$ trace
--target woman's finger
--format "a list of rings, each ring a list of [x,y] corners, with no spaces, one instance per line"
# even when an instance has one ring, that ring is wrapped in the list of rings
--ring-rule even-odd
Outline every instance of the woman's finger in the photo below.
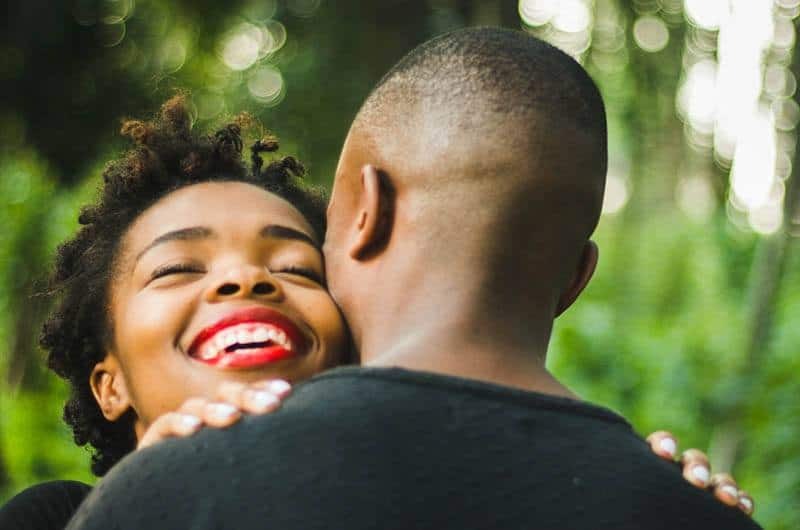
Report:
[[[684,477],[688,481],[697,487],[704,489],[708,487],[710,483],[710,465],[707,456],[703,452],[696,449],[689,449],[683,452],[681,459],[682,473]]]
[[[743,490],[739,490],[739,496],[738,507],[745,513],[750,516],[753,514],[755,506],[754,502],[751,496],[747,492]]]
[[[291,393],[291,385],[283,380],[266,380],[249,384],[229,382],[221,384],[217,391],[218,400],[235,406],[245,412],[256,414],[262,414],[274,411],[283,399]]]
[[[650,434],[646,439],[654,453],[664,459],[670,461],[674,461],[677,453],[677,439],[673,434],[667,431],[657,431]]]
[[[190,415],[202,418],[206,405],[209,403],[209,399],[198,397],[186,399],[176,412]]]
[[[247,387],[250,389],[261,389],[269,391],[281,400],[287,397],[291,393],[292,387],[290,383],[281,379],[273,379],[271,380],[265,380],[252,383]]]
[[[243,409],[247,412],[255,414],[263,414],[271,412],[278,408],[282,400],[290,394],[291,390],[291,386],[288,382],[281,380],[271,380],[269,381],[263,381],[251,384],[242,394],[242,403]]]
[[[722,502],[730,506],[737,506],[739,503],[739,490],[735,481],[731,475],[724,473],[716,473],[711,477],[711,481],[712,490],[716,498]]]
[[[242,414],[240,409],[237,405],[225,402],[209,402],[204,407],[202,415],[202,419],[207,426],[218,428],[222,428],[227,427],[235,423],[240,419]]]
[[[138,444],[137,449],[141,449],[152,445],[167,438],[174,437],[184,437],[195,433],[202,427],[203,422],[200,417],[179,412],[171,412],[158,417],[148,428]]]

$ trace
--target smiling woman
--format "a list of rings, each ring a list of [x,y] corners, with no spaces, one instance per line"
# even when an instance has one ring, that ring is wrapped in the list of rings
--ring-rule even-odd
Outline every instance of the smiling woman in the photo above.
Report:
[[[252,167],[248,168],[242,158],[241,124],[248,120],[242,116],[210,137],[193,132],[185,98],[179,96],[165,103],[158,118],[150,122],[126,121],[121,130],[134,141],[134,148],[107,166],[99,200],[81,211],[81,230],[59,248],[51,285],[60,302],[45,324],[42,339],[51,368],[70,383],[71,395],[63,413],[78,444],[94,447],[92,470],[100,476],[132,449],[150,424],[163,413],[175,410],[189,397],[209,397],[222,381],[250,382],[276,376],[296,382],[344,360],[346,338],[341,316],[326,290],[320,243],[325,224],[323,195],[294,183],[294,177],[302,175],[304,166],[289,156],[264,165],[259,153],[279,148],[273,139],[258,140],[252,147]]]
[[[107,419],[115,420],[132,410],[138,439],[157,417],[179,408],[190,395],[210,398],[223,381],[251,382],[276,376],[296,383],[338,363],[345,344],[343,325],[337,309],[324,287],[324,268],[315,231],[297,209],[277,195],[246,182],[205,182],[188,185],[168,194],[140,214],[123,237],[110,286],[109,310],[113,328],[113,341],[107,347],[106,357],[94,367],[89,383]]]

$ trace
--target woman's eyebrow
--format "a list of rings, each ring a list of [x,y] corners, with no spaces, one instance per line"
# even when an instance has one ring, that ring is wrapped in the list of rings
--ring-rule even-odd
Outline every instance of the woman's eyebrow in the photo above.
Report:
[[[311,245],[316,249],[320,250],[320,245],[308,234],[292,228],[280,225],[266,225],[260,232],[261,237],[302,241]]]
[[[207,227],[198,226],[194,227],[190,227],[172,231],[163,234],[157,237],[141,251],[136,257],[135,261],[137,261],[147,252],[153,248],[164,243],[177,240],[192,240],[209,238],[214,235],[213,231]]]

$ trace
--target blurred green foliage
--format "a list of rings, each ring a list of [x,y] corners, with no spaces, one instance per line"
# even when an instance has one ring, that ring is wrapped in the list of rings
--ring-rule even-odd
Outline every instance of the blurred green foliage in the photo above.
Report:
[[[65,385],[46,370],[35,340],[47,306],[34,293],[41,289],[55,246],[75,230],[78,207],[92,198],[103,164],[123,146],[114,131],[121,117],[147,115],[178,87],[191,90],[200,126],[207,127],[243,109],[252,113],[283,140],[283,149],[309,163],[312,181],[329,186],[346,129],[359,104],[384,71],[411,47],[440,32],[467,25],[485,24],[521,27],[518,2],[507,0],[353,1],[287,0],[244,1],[80,0],[55,4],[38,0],[10,7],[0,46],[6,60],[0,70],[4,95],[0,100],[0,383],[0,501],[34,482],[61,477],[90,481],[87,451],[75,447],[60,417]],[[596,237],[602,252],[597,275],[578,304],[557,321],[548,366],[583,397],[621,411],[641,433],[663,428],[676,432],[683,447],[709,448],[713,461],[729,468],[758,501],[757,521],[772,529],[800,528],[800,355],[800,259],[796,239],[790,238],[793,211],[789,211],[783,228],[770,236],[754,234],[732,218],[727,204],[728,174],[707,151],[689,146],[675,108],[687,24],[678,1],[597,1],[593,9],[613,7],[617,20],[611,26],[598,24],[581,57],[603,90],[609,109],[611,172],[625,173],[629,198],[615,214],[604,216]],[[657,52],[646,52],[625,37],[642,11],[665,20],[670,42]],[[700,216],[679,206],[675,189],[687,172],[707,180],[713,193]],[[602,31],[623,37],[612,55],[600,46]],[[546,26],[531,31],[558,41]]]

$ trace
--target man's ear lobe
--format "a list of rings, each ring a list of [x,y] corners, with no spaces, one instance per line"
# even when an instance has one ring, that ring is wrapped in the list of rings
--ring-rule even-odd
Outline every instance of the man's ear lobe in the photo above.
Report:
[[[108,353],[102,362],[96,364],[91,372],[89,381],[92,392],[105,418],[111,421],[116,421],[131,408],[131,401],[118,359],[114,354]]]
[[[556,318],[572,305],[584,289],[589,282],[596,268],[599,255],[599,250],[597,246],[593,241],[589,240],[585,244],[575,273],[570,283],[559,299],[555,314]]]
[[[351,258],[361,260],[366,260],[378,253],[385,247],[389,240],[394,219],[394,193],[387,176],[371,165],[365,165],[361,171],[361,188],[357,205],[356,223],[352,228],[353,237],[349,246],[348,252]]]

